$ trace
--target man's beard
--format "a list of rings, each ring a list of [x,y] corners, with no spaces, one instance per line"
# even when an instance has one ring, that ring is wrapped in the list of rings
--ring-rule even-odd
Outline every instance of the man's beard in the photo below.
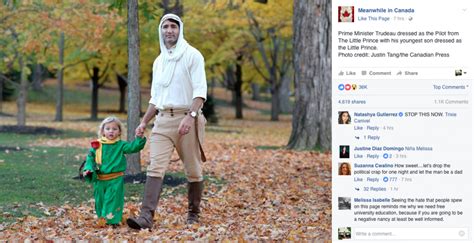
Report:
[[[167,43],[171,46],[175,46],[177,44],[177,40],[174,40]]]
[[[177,44],[178,38],[177,38],[174,40],[167,40],[165,36],[164,40],[165,44],[171,46],[175,46]]]

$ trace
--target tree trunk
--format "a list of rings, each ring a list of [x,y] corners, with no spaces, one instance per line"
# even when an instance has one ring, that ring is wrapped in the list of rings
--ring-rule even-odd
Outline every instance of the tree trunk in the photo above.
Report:
[[[257,42],[257,48],[265,67],[269,74],[267,78],[260,70],[259,73],[271,86],[272,103],[271,112],[271,121],[278,121],[279,109],[279,90],[281,86],[281,78],[286,73],[287,59],[285,58],[286,42],[283,42],[283,48],[281,44],[282,39],[276,34],[276,27],[271,27],[266,29],[270,38],[271,49],[270,50],[270,54],[268,54],[264,44],[264,40],[262,31],[257,21],[252,12],[248,11],[247,15],[250,20],[251,26],[251,32]],[[254,60],[254,66],[259,70],[257,66]],[[279,58],[280,53],[283,58]],[[281,59],[281,63],[278,62]]]
[[[223,81],[224,79],[224,84],[226,88],[227,89],[231,91],[232,95],[231,105],[235,106],[236,104],[236,99],[235,84],[236,82],[235,77],[235,73],[233,67],[234,66],[230,64],[226,67]]]
[[[17,100],[17,108],[18,112],[17,117],[17,126],[25,126],[26,124],[26,109],[27,97],[28,81],[27,76],[26,67],[23,61],[23,58],[20,53],[19,60],[19,64],[21,71],[21,78],[18,97]]]
[[[35,66],[34,67],[32,81],[32,86],[33,90],[38,91],[42,90],[42,84],[43,80],[44,68],[41,64],[37,63],[33,65]]]
[[[164,10],[164,14],[172,13],[182,17],[184,15],[184,11],[183,4],[180,3],[180,0],[174,0],[174,5],[172,6],[171,7],[170,0],[162,0],[160,4],[159,2],[159,6]]]
[[[257,83],[253,83],[251,84],[252,94],[252,100],[256,101],[260,101],[260,85]]]
[[[139,32],[138,9],[138,4],[137,0],[129,0],[128,3],[128,61],[128,104],[127,137],[128,141],[132,141],[135,136],[135,128],[139,125],[140,115],[140,96],[139,73]],[[136,174],[141,172],[140,157],[140,153],[136,153],[127,156],[127,167],[126,174]]]
[[[55,121],[63,121],[63,105],[64,87],[63,74],[64,68],[63,70],[64,58],[64,34],[65,33],[61,32],[60,37],[59,44],[58,42],[59,56],[59,66],[60,66],[57,72],[57,77],[58,81],[56,102],[56,112]]]
[[[232,89],[231,92],[232,97],[231,101],[231,105],[234,106],[236,105],[236,98],[237,100],[236,95],[236,91]]]
[[[294,7],[293,28],[294,32],[293,39],[293,56],[295,75],[295,107],[293,113],[292,133],[287,147],[294,149],[314,149],[319,148],[327,150],[331,147],[331,0],[313,0],[311,1],[294,1]]]
[[[286,76],[282,77],[282,81],[281,86],[279,92],[279,109],[281,113],[290,113],[292,109],[290,101],[290,83],[291,79],[288,75],[284,75]]]
[[[271,90],[271,121],[278,121],[279,119],[279,89],[275,83],[275,82],[271,85],[274,86]]]
[[[236,119],[243,119],[243,113],[242,111],[243,107],[242,86],[243,81],[242,78],[242,68],[239,62],[236,63],[235,78],[234,88],[235,92],[235,111]],[[240,55],[237,60],[242,59]]]
[[[97,120],[98,118],[98,98],[99,82],[100,76],[99,78],[99,73],[100,69],[96,66],[94,66],[93,69],[92,82],[91,109],[91,115],[90,119],[93,120]]]
[[[126,112],[125,108],[126,94],[127,82],[123,77],[123,76],[117,73],[117,81],[119,89],[120,95],[119,105],[119,109],[118,112],[124,113]]]
[[[0,78],[0,114],[4,113],[3,112],[3,106],[2,108],[3,102],[3,87],[4,83],[3,78]]]
[[[214,96],[214,89],[216,85],[216,78],[214,77],[211,78],[210,96]]]

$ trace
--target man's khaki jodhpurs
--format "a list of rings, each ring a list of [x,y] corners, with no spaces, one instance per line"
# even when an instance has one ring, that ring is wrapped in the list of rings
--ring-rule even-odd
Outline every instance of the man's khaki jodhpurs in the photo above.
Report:
[[[164,178],[165,173],[169,164],[174,148],[176,148],[177,152],[185,167],[185,173],[189,182],[198,182],[203,180],[202,174],[201,159],[199,145],[195,131],[196,127],[194,121],[187,135],[179,135],[178,128],[182,119],[189,114],[188,109],[166,109],[160,110],[156,117],[150,138],[150,164],[147,168],[147,176]],[[199,110],[198,115],[195,119],[198,119],[198,132],[201,143],[203,143],[204,137],[206,119]]]

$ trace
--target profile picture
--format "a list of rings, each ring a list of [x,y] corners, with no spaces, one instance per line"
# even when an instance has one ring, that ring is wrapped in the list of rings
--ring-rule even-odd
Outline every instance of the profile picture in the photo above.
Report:
[[[338,197],[338,209],[341,210],[350,210],[351,208],[351,198],[349,197]]]
[[[351,167],[349,163],[347,162],[341,162],[343,163],[339,163],[338,170],[338,175],[346,176],[347,175],[351,175]]]
[[[338,124],[351,124],[351,117],[348,111],[339,111],[338,114]]]
[[[351,227],[339,227],[338,230],[338,240],[349,239],[351,239]]]
[[[340,145],[339,158],[350,158],[350,149],[349,145]]]
[[[338,22],[354,22],[354,6],[339,6],[338,9]]]
[[[455,72],[455,76],[462,76],[462,69],[456,69]]]

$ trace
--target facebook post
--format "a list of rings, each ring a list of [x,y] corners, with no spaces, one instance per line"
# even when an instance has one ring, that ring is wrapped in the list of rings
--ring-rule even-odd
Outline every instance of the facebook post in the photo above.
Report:
[[[360,242],[387,240],[394,242],[414,242],[432,240],[439,242],[472,242],[473,206],[472,105],[472,60],[474,31],[469,25],[473,9],[471,1],[457,1],[446,3],[431,1],[334,1],[332,8],[333,32],[332,47],[333,54],[332,109],[333,193],[332,198],[333,218],[332,241],[349,240]]]

